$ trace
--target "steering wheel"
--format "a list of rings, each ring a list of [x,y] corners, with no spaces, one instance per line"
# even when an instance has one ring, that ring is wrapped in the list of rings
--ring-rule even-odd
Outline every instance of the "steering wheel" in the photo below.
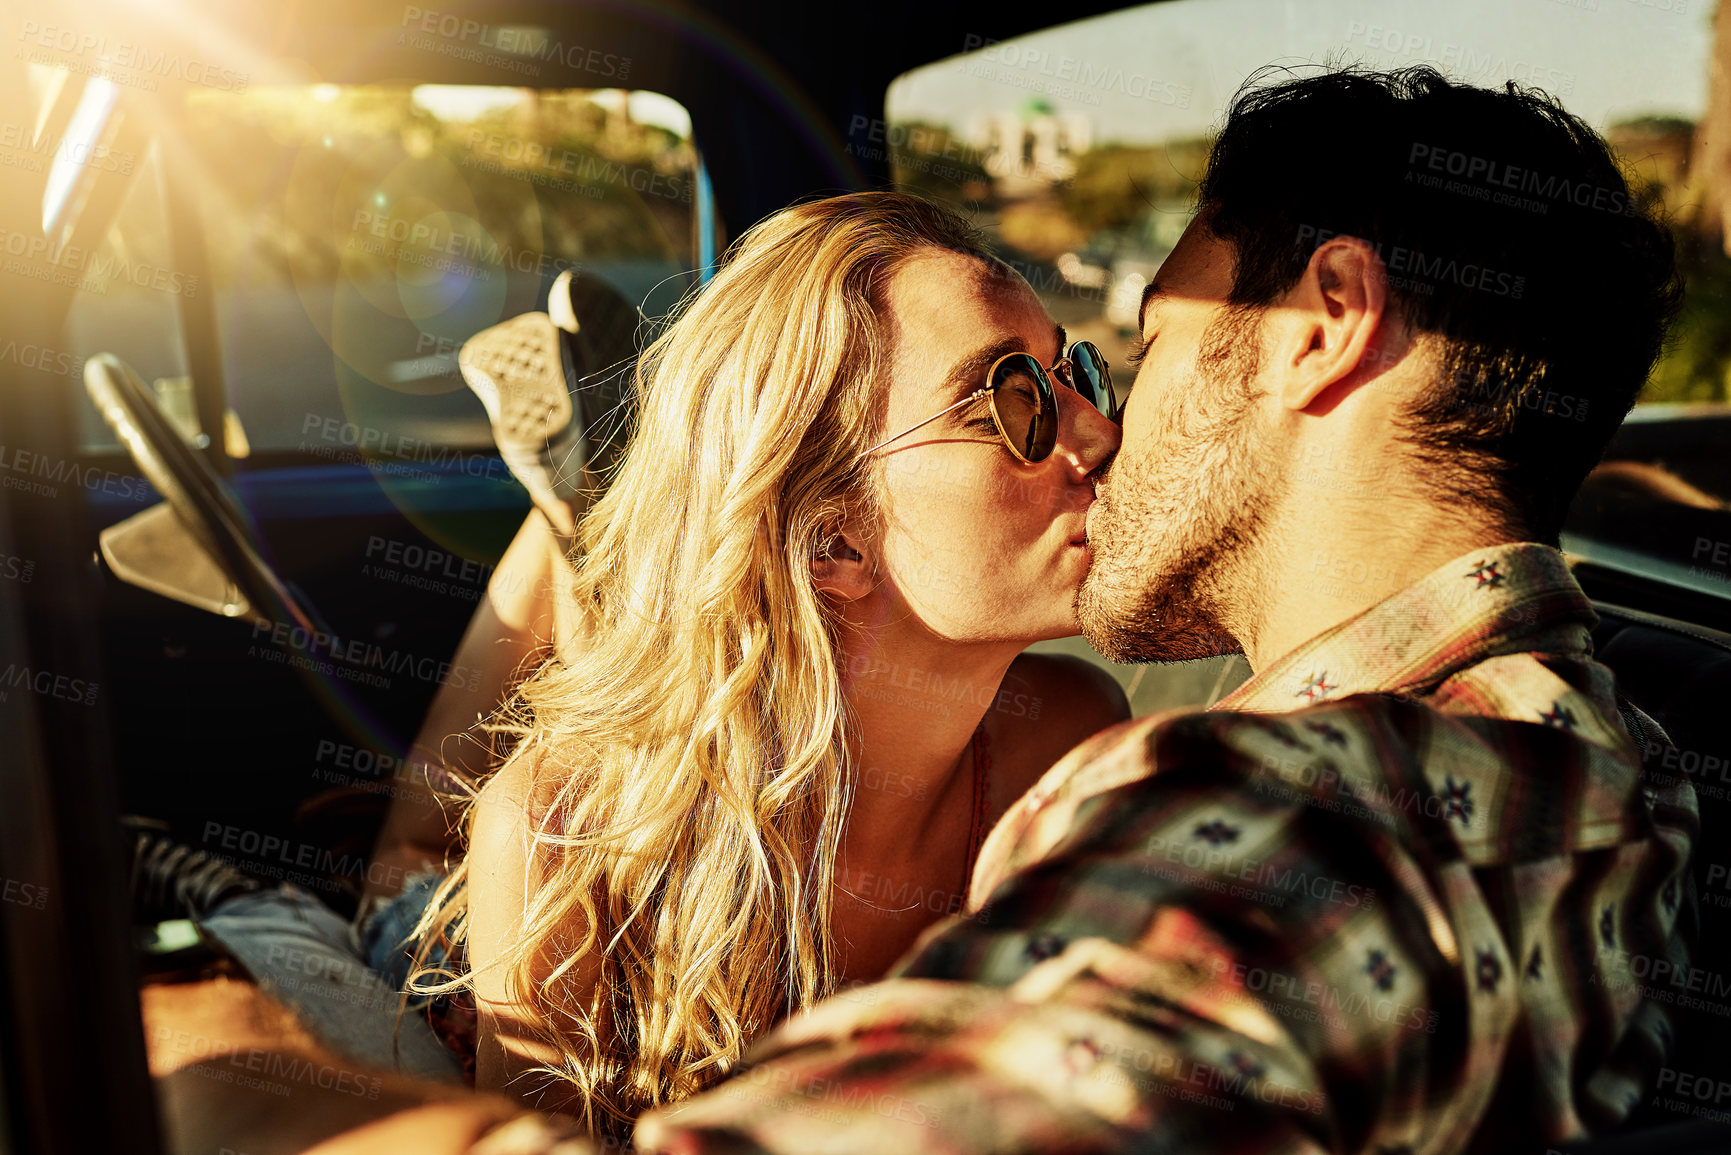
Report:
[[[87,359],[84,372],[85,387],[96,408],[126,448],[141,473],[164,498],[172,513],[247,600],[237,611],[260,624],[298,626],[312,635],[323,631],[317,614],[302,602],[263,558],[252,526],[226,483],[204,458],[190,448],[167,418],[153,393],[124,361],[106,352]]]

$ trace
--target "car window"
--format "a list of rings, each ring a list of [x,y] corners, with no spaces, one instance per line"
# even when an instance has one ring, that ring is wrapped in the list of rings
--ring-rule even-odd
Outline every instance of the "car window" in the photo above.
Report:
[[[1675,0],[1510,5],[1494,0],[1444,5],[1358,0],[1275,6],[1252,0],[1171,0],[998,42],[985,33],[965,35],[952,56],[904,74],[889,89],[883,123],[854,126],[853,148],[887,153],[898,183],[969,210],[1066,329],[1106,351],[1120,395],[1132,378],[1127,366],[1138,296],[1187,224],[1212,132],[1242,80],[1263,68],[1358,62],[1378,69],[1428,63],[1459,79],[1488,86],[1510,79],[1544,88],[1607,135],[1642,194],[1659,202],[1677,229],[1689,294],[1674,342],[1609,456],[1646,467],[1645,485],[1624,476],[1590,483],[1570,522],[1565,547],[1664,581],[1691,580],[1696,589],[1731,593],[1731,545],[1715,555],[1713,543],[1731,539],[1718,525],[1731,489],[1724,451],[1731,361],[1731,261],[1703,214],[1691,175],[1707,101],[1712,5]],[[1138,675],[1139,710],[1224,689],[1247,672],[1241,663],[1224,684],[1201,670]],[[1657,536],[1642,509],[1665,505],[1668,532]],[[1167,697],[1165,681],[1185,680]]]
[[[178,157],[193,169],[182,184],[196,200],[210,267],[203,283],[139,287],[119,302],[111,282],[82,295],[69,341],[80,356],[107,349],[136,362],[144,378],[185,373],[164,349],[174,328],[162,314],[178,297],[207,292],[215,308],[229,406],[250,454],[307,453],[326,458],[386,445],[403,453],[490,449],[492,441],[484,411],[457,373],[457,352],[468,336],[503,319],[546,306],[548,288],[561,271],[575,268],[600,278],[653,317],[679,298],[693,265],[694,162],[689,116],[676,102],[651,92],[451,86],[318,86],[192,91],[177,111]],[[141,245],[162,234],[160,193],[140,174],[109,237],[114,244]]]

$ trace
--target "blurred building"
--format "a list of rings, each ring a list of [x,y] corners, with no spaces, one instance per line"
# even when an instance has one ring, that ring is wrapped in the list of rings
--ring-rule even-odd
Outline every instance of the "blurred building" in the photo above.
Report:
[[[1035,193],[1073,176],[1076,171],[1075,157],[1087,152],[1092,144],[1092,125],[1084,114],[1072,112],[1058,113],[1043,99],[1033,98],[1018,109],[975,113],[969,118],[964,139],[983,159],[983,166],[993,179],[995,192],[1002,198],[1013,199]]]

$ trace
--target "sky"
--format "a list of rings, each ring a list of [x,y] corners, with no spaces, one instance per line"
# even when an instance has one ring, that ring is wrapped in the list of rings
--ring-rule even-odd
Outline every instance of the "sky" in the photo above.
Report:
[[[1218,122],[1232,93],[1247,75],[1263,66],[1355,61],[1380,68],[1432,62],[1459,79],[1487,85],[1512,78],[1552,91],[1572,111],[1600,129],[1641,115],[1674,115],[1696,120],[1705,106],[1713,0],[1170,0],[994,44],[971,45],[972,51],[903,75],[889,89],[888,111],[891,122],[923,121],[962,127],[970,112],[1015,109],[1039,94],[1057,110],[1087,113],[1097,140],[1139,144],[1204,134]]]

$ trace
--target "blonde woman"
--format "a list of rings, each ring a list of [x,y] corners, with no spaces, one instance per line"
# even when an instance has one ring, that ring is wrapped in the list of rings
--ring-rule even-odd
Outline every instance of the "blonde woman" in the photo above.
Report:
[[[639,364],[637,426],[609,490],[584,517],[577,533],[575,647],[524,683],[506,725],[515,745],[468,812],[469,851],[422,917],[421,934],[465,947],[447,982],[421,975],[421,990],[472,991],[480,1014],[476,1082],[617,1133],[646,1108],[685,1097],[723,1076],[757,1035],[842,986],[879,977],[935,919],[960,908],[975,854],[988,826],[1072,744],[1128,714],[1115,683],[1087,663],[1018,655],[1031,642],[1075,633],[1074,596],[1087,569],[1086,518],[1096,473],[1118,446],[1115,406],[1097,349],[1066,340],[1027,285],[948,211],[906,195],[876,192],[791,207],[752,229]]]

